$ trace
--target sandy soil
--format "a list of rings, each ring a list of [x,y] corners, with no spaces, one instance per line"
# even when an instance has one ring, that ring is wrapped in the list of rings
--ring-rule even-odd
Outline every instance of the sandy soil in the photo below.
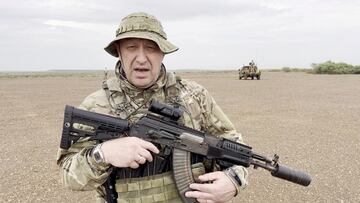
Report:
[[[360,202],[360,157],[360,75],[316,75],[301,73],[286,73],[264,72],[261,80],[238,80],[235,72],[203,72],[201,73],[180,73],[184,78],[193,79],[206,87],[243,135],[245,142],[253,147],[254,151],[270,157],[275,153],[280,154],[280,163],[307,171],[312,175],[313,181],[309,187],[300,186],[272,177],[267,171],[250,169],[250,185],[239,196],[236,202]],[[1,141],[0,166],[0,202],[94,202],[93,192],[84,192],[70,191],[62,187],[55,159],[59,144],[64,108],[66,104],[78,106],[83,98],[101,86],[102,76],[97,77],[64,77],[30,78],[0,79],[0,137]]]

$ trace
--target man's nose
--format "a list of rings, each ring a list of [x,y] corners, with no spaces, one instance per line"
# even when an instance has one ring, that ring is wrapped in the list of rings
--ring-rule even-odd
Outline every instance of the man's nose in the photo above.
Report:
[[[147,62],[146,52],[145,51],[144,47],[140,47],[137,54],[136,61],[141,64],[143,64]]]

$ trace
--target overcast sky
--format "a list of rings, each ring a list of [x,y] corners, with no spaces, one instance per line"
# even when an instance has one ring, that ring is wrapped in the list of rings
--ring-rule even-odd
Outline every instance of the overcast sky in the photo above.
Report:
[[[143,11],[154,15],[161,21],[170,41],[181,49],[165,57],[165,65],[170,69],[236,69],[254,59],[260,68],[273,68],[292,67],[305,68],[310,67],[311,63],[320,63],[329,60],[348,63],[360,66],[360,0],[304,0],[300,1],[268,0],[251,0],[247,1],[237,0],[183,0],[179,1],[161,0],[15,0],[8,1],[0,0],[0,71],[35,71],[57,69],[97,69],[112,68],[117,60],[102,49],[115,37],[115,31],[122,17],[132,12]]]

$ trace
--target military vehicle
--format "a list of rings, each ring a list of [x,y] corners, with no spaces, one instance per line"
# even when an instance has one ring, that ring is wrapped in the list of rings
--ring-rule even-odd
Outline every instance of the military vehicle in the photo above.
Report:
[[[250,77],[253,80],[255,78],[259,80],[260,80],[261,72],[253,61],[249,63],[249,65],[244,66],[240,69],[239,70],[239,80],[243,79],[246,80]]]

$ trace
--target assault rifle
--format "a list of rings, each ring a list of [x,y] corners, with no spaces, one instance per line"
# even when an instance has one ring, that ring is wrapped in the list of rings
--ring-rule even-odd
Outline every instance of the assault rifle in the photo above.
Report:
[[[149,113],[134,123],[119,118],[79,109],[69,106],[65,107],[64,121],[60,147],[67,150],[72,144],[82,137],[88,137],[92,140],[101,141],[101,142],[123,136],[125,133],[130,136],[134,136],[153,143],[169,146],[173,148],[173,173],[176,185],[183,202],[188,203],[196,202],[194,198],[185,198],[185,192],[190,190],[189,185],[194,182],[190,164],[190,154],[195,153],[217,161],[220,166],[225,166],[240,165],[246,167],[254,166],[254,168],[263,168],[271,172],[271,175],[300,185],[307,186],[311,183],[311,178],[307,173],[290,168],[279,164],[277,155],[272,159],[265,157],[254,152],[250,146],[242,144],[223,138],[218,138],[214,136],[185,126],[178,122],[183,113],[181,109],[170,106],[154,101],[152,101],[149,108]],[[76,127],[77,125],[87,126],[86,130]],[[117,195],[113,194],[112,200],[116,201]],[[114,189],[113,185],[109,187]]]

